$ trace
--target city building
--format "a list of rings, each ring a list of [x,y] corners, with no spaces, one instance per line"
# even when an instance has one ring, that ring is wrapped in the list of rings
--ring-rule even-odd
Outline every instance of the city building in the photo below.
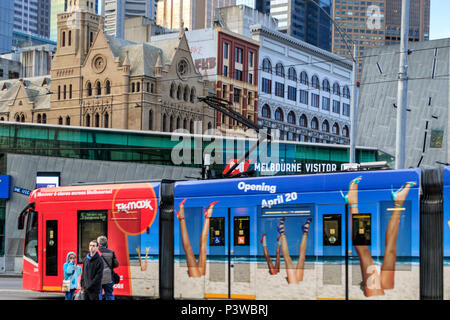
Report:
[[[86,3],[82,1],[72,5],[67,12],[58,15],[58,34],[57,49],[52,61],[50,77],[26,78],[14,81],[6,80],[0,83],[0,119],[22,122],[75,125],[91,127],[161,131],[170,132],[178,128],[183,128],[192,132],[202,132],[202,128],[214,126],[214,111],[196,99],[208,90],[208,83],[195,68],[183,30],[171,40],[136,43],[107,35],[103,31],[103,17],[95,14],[91,0]]]
[[[12,36],[14,21],[14,0],[4,0],[0,2],[0,53],[10,52],[12,48]]]
[[[261,44],[259,51],[259,65],[261,69],[259,73],[258,118],[258,123],[270,133],[281,140],[302,141],[321,143],[344,144],[349,144],[350,128],[350,108],[351,100],[350,93],[352,70],[352,64],[336,55],[278,31],[259,25],[255,25],[250,28],[254,39]]]
[[[7,55],[4,55],[0,56],[0,80],[13,79],[17,79],[22,76],[21,64],[20,62],[10,59]]]
[[[43,37],[49,38],[50,34],[50,0],[14,0],[14,30],[19,31],[26,33],[31,33]]]
[[[186,31],[186,35],[195,65],[199,72],[206,76],[215,88],[216,96],[229,101],[232,109],[253,122],[257,122],[258,80],[258,55],[259,43],[238,33],[233,32],[220,27],[215,28]],[[241,130],[246,130],[246,127],[218,111],[216,117],[215,127],[219,133],[225,135],[242,134]],[[153,39],[164,41],[176,37],[175,33],[153,37]]]
[[[450,38],[443,39],[409,43],[408,68],[408,84],[405,143],[405,167],[434,168],[439,165],[450,162],[448,151],[449,141],[449,117],[450,103],[448,94],[450,87],[449,75],[450,47]],[[361,145],[373,147],[393,155],[396,153],[396,130],[398,77],[397,72],[399,64],[399,45],[392,45],[367,50],[366,55],[363,59],[363,70],[361,75],[357,121],[358,125],[357,136],[357,145]]]
[[[400,43],[401,15],[401,0],[381,0],[363,1],[333,0],[333,18],[339,26],[340,31],[334,24],[332,30],[332,52],[339,55],[350,59],[353,54],[353,50],[350,40],[357,41],[358,56],[365,56],[368,48]],[[430,0],[410,0],[410,10],[409,41],[421,41],[429,39],[430,7]],[[358,73],[358,79],[362,70],[359,64]]]
[[[279,31],[316,46],[325,50],[331,51],[331,39],[332,34],[331,21],[327,15],[332,15],[332,0],[271,0],[269,10],[270,15],[278,20]],[[316,4],[310,2],[312,1],[316,2]]]
[[[154,19],[155,15],[155,0],[104,0],[105,33],[117,37],[122,38],[124,37],[125,19],[137,17],[143,17],[151,19]]]

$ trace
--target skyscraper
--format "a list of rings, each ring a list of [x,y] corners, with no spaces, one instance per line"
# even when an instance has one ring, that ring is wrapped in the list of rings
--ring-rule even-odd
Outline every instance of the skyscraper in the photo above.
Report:
[[[12,43],[12,38],[14,15],[14,0],[2,0],[0,3],[0,53],[8,52],[11,51]]]
[[[49,37],[50,19],[50,0],[14,0],[14,30],[25,33],[29,33],[43,37]]]
[[[349,40],[357,41],[358,56],[364,56],[367,48],[376,47],[386,45],[395,44],[400,42],[401,19],[401,0],[381,0],[363,1],[355,0],[351,1],[347,0],[333,0],[333,18],[343,32],[345,32],[349,37],[342,35],[335,25],[332,29],[332,51],[339,55],[350,58],[352,53],[352,47],[349,48]],[[430,10],[430,0],[410,0],[409,41],[421,41],[429,39]],[[361,64],[359,68],[359,74],[361,71]]]
[[[304,41],[321,48],[330,51],[331,49],[331,21],[327,15],[331,15],[332,0],[270,0],[270,6],[269,13],[279,21],[279,31]],[[310,2],[314,1],[316,4]],[[318,6],[322,8],[321,10]]]

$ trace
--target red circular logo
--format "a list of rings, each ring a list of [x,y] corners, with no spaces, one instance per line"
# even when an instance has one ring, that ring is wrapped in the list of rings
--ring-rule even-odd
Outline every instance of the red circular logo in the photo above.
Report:
[[[146,184],[132,185],[121,185],[115,192],[113,196],[112,209],[112,218],[121,231],[129,235],[139,235],[146,231],[152,224],[156,216],[157,208],[157,201],[154,189],[150,183],[144,183]]]

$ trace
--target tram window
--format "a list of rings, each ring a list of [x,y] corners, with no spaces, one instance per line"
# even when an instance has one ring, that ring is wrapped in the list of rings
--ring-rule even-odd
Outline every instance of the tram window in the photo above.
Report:
[[[234,217],[234,246],[249,246],[250,242],[250,217],[248,216],[241,216],[239,217]]]
[[[25,256],[31,259],[36,262],[38,262],[38,212],[30,211],[27,221],[27,225],[25,237],[25,247],[24,252]]]
[[[45,252],[46,260],[46,276],[58,276],[58,265],[57,261],[58,253],[58,220],[47,220],[46,223],[46,254]]]
[[[352,216],[352,241],[354,246],[364,245],[371,246],[371,214],[356,214]]]
[[[211,217],[210,220],[210,246],[224,246],[225,244],[225,218],[223,217]]]
[[[103,211],[79,211],[78,214],[78,255],[79,263],[88,254],[89,250],[89,241],[96,240],[98,236],[103,235],[107,235],[107,210]]]
[[[332,215],[323,215],[323,246],[341,246],[341,214],[336,214]]]

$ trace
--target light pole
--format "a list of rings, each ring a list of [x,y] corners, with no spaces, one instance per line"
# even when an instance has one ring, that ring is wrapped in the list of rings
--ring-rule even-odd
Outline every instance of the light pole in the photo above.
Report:
[[[356,159],[356,144],[357,120],[357,72],[357,44],[346,32],[342,30],[330,15],[317,3],[313,0],[308,0],[309,3],[314,3],[319,9],[323,11],[334,25],[338,31],[346,45],[349,52],[352,58],[352,84],[351,101],[350,120],[351,124],[350,141],[350,148],[349,163],[355,163]],[[344,36],[348,37],[349,41],[346,40]],[[349,44],[350,41],[351,47]],[[351,49],[349,48],[354,47]]]

